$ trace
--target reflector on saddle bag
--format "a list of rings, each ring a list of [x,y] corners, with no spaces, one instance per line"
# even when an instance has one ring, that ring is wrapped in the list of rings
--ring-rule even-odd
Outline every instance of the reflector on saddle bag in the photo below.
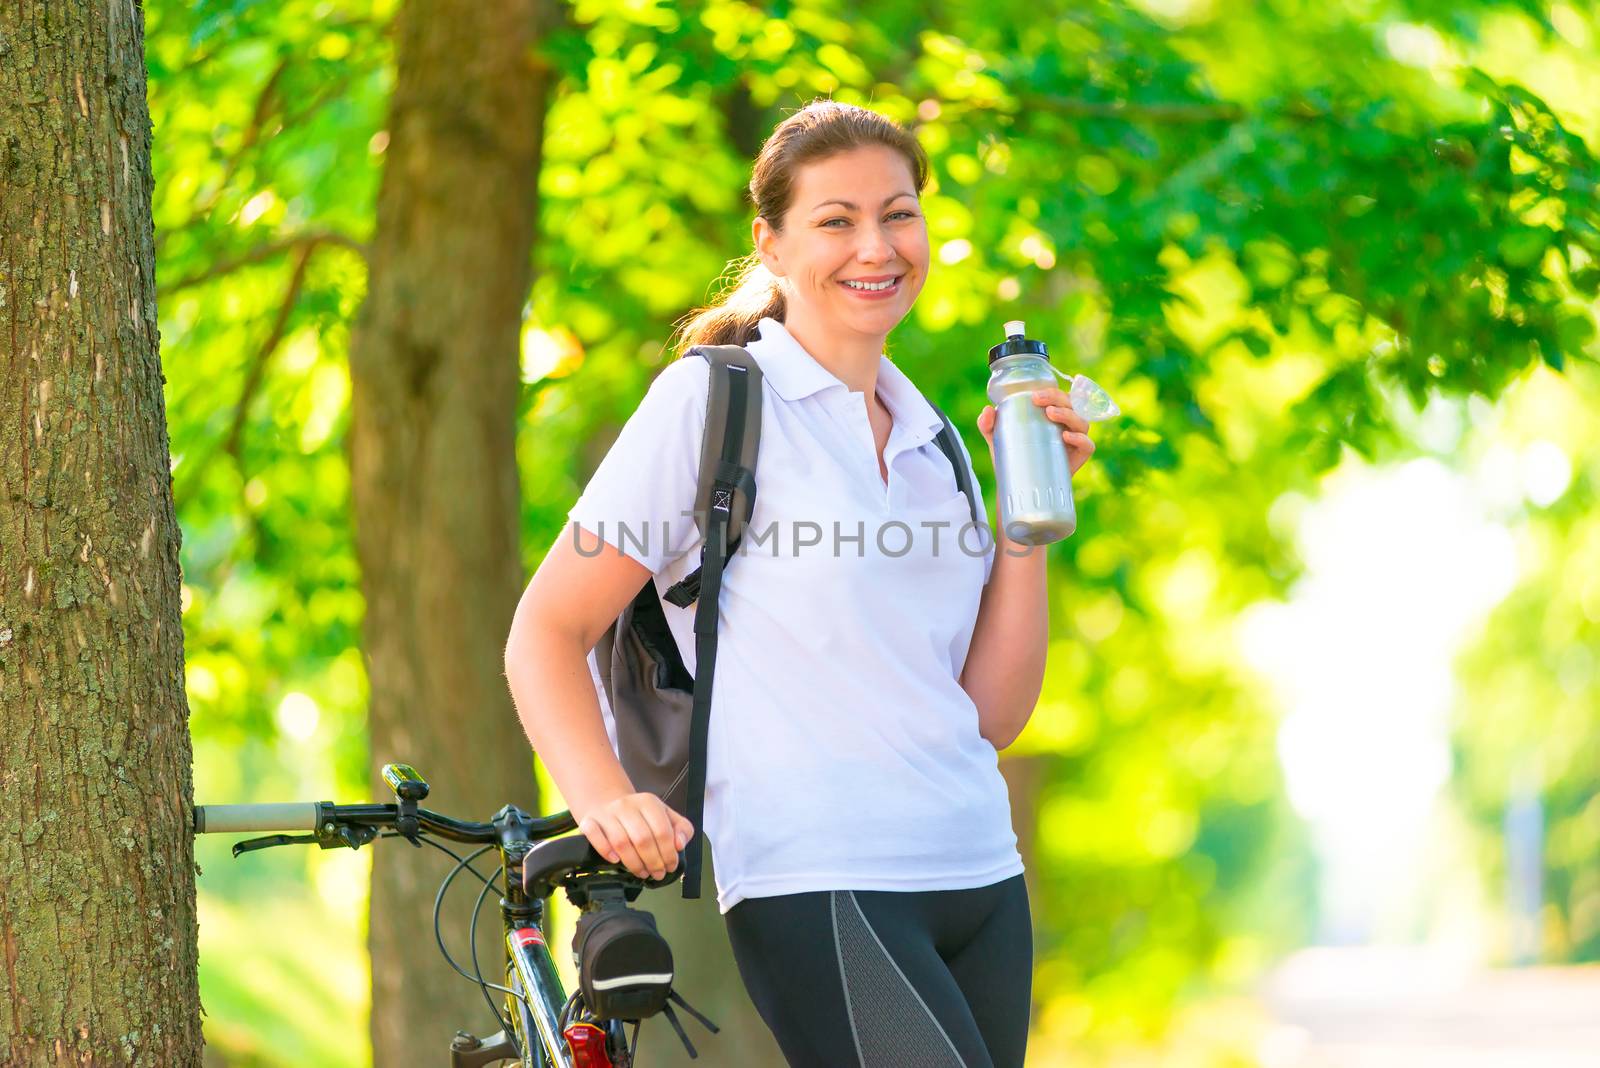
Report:
[[[700,897],[707,735],[716,652],[719,599],[723,573],[754,510],[762,404],[762,370],[743,346],[694,346],[684,357],[696,356],[710,363],[707,415],[703,432],[694,517],[703,539],[699,567],[658,597],[653,578],[643,584],[634,599],[594,646],[597,672],[614,720],[619,758],[635,789],[657,794],[667,805],[690,820],[696,831],[685,848],[683,898]],[[958,487],[967,496],[974,523],[983,524],[955,428],[946,415],[930,402],[943,423],[936,442],[952,465]],[[695,603],[694,625],[697,673],[689,675],[661,605],[663,599],[681,609]]]

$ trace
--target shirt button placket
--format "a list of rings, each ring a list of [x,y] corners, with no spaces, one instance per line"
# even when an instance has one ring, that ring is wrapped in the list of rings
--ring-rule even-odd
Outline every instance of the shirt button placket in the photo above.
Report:
[[[855,416],[866,446],[867,469],[874,494],[874,499],[879,502],[881,511],[886,514],[890,509],[890,492],[892,481],[892,470],[887,479],[880,472],[877,448],[872,426],[864,402],[855,406]]]

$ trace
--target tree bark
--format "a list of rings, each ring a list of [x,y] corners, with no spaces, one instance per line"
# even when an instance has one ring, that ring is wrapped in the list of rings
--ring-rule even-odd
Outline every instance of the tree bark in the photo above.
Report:
[[[0,501],[0,963],[0,1064],[199,1065],[201,1047],[191,810],[192,792],[180,609],[179,531],[173,507],[156,316],[150,151],[141,8],[132,2],[17,0],[0,6]]]
[[[363,636],[370,682],[372,789],[386,792],[376,770],[391,760],[415,764],[434,786],[427,806],[466,818],[486,819],[508,801],[536,811],[538,801],[532,761],[503,677],[503,648],[524,579],[519,550],[520,495],[514,447],[522,311],[531,287],[537,184],[547,89],[553,77],[533,48],[559,13],[544,0],[412,0],[395,17],[397,72],[388,125],[389,141],[370,259],[369,293],[352,338],[352,423],[349,438],[356,543],[367,609]],[[429,938],[434,894],[443,871],[438,855],[384,841],[374,854],[369,943],[373,970],[372,1039],[376,1065],[404,1064],[442,1058],[457,1028],[484,1033],[491,1021],[479,991],[446,968]],[[486,915],[479,932],[486,977],[500,982],[499,917]],[[446,936],[464,957],[466,897],[446,920]]]

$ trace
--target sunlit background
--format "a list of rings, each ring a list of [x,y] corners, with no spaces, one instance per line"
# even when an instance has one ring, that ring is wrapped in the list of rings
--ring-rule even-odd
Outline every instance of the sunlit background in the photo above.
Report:
[[[1285,250],[1267,233],[1191,248],[1193,227],[1233,225],[1205,184],[1283,146],[1230,134],[1159,175],[1140,170],[1181,123],[1228,121],[1296,94],[1367,92],[1422,124],[1483,120],[1468,69],[1532,91],[1592,153],[1600,144],[1600,22],[1593,4],[1374,2],[1245,5],[1163,0],[923,31],[917,72],[867,73],[877,15],[821,5],[667,5],[597,1],[578,5],[586,52],[552,110],[543,172],[544,236],[523,334],[520,448],[526,565],[532,569],[607,440],[659,367],[668,328],[743,247],[748,147],[724,144],[706,96],[661,73],[686,34],[751,69],[756,103],[775,109],[827,94],[904,111],[936,159],[936,187],[926,199],[938,263],[893,355],[978,445],[984,350],[1006,318],[1026,317],[1067,371],[1090,371],[1123,405],[1077,484],[1080,530],[1052,555],[1052,641],[1046,687],[1030,729],[1003,757],[1031,875],[1039,949],[1031,1064],[1293,1068],[1600,1066],[1600,793],[1600,385],[1581,251],[1549,272],[1591,360],[1517,359],[1502,389],[1452,388],[1451,367],[1429,365],[1425,404],[1391,382],[1340,391],[1336,371],[1393,354],[1394,332],[1365,312],[1339,322],[1314,291],[1280,320],[1263,308]],[[365,290],[361,261],[335,240],[321,248],[292,297],[239,427],[231,409],[286,291],[284,256],[213,270],[239,247],[318,227],[365,235],[385,148],[392,3],[241,3],[147,3],[162,283],[161,326],[185,567],[184,606],[198,801],[366,800],[366,683],[348,510],[349,328]],[[210,1065],[368,1064],[367,852],[279,850],[230,859],[227,841],[198,841],[202,985]],[[1091,120],[1146,85],[1209,86],[1211,112],[1150,112],[1153,133],[1000,143],[983,119],[957,122],[1016,48],[1017,34],[1051,40],[1095,93]],[[1345,201],[1362,264],[1382,263],[1385,203]],[[1145,231],[1136,209],[1160,182],[1194,182],[1194,206]],[[1491,245],[1513,262],[1551,264],[1528,219]],[[262,124],[256,88],[284,76],[296,106]],[[1298,159],[1275,176],[1315,186],[1317,166]],[[1134,300],[1156,261],[1162,299]],[[1318,419],[1320,438],[1296,437],[1299,415]],[[464,945],[465,898],[446,936]]]

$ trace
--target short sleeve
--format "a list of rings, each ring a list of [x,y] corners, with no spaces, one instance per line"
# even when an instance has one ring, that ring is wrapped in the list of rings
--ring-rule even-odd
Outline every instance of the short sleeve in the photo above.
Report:
[[[980,520],[987,528],[989,523],[987,507],[980,481],[975,470],[971,455],[961,434],[955,434],[967,466]],[[984,554],[984,575],[983,584],[987,586],[992,573],[996,552],[995,539],[992,529],[987,529],[983,532]]]
[[[578,541],[579,549],[593,556],[596,535],[612,548],[637,560],[654,574],[697,545],[700,537],[693,515],[708,397],[709,363],[697,355],[677,359],[657,375],[567,515],[586,533]],[[569,536],[578,536],[569,526]]]

